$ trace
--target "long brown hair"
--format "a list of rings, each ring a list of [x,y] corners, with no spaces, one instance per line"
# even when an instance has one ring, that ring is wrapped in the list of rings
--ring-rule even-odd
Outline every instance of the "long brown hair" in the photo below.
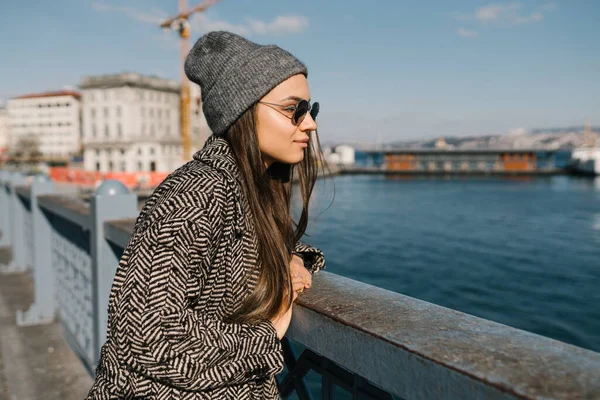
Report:
[[[241,172],[244,189],[253,217],[259,244],[259,261],[261,269],[256,287],[233,314],[228,317],[226,321],[241,323],[255,323],[275,317],[284,305],[283,294],[287,292],[287,307],[292,303],[292,286],[289,266],[296,241],[304,235],[307,226],[309,201],[319,173],[319,168],[324,171],[328,168],[324,161],[317,132],[311,132],[309,144],[305,151],[305,157],[300,163],[292,165],[275,162],[267,170],[259,149],[257,134],[256,103],[231,126],[224,137],[230,144]],[[293,221],[290,210],[291,206],[292,184],[296,179],[302,198],[302,209],[298,222]]]

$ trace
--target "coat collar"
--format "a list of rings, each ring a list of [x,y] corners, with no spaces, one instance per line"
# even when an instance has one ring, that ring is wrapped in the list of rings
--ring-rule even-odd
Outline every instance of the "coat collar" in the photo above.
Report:
[[[224,138],[212,134],[206,141],[202,149],[198,151],[193,155],[193,159],[197,160],[213,168],[218,170],[222,173],[230,188],[234,198],[235,207],[234,224],[235,233],[240,236],[245,232],[245,219],[246,199],[242,189],[242,181],[241,172],[237,163],[232,149],[229,143]]]

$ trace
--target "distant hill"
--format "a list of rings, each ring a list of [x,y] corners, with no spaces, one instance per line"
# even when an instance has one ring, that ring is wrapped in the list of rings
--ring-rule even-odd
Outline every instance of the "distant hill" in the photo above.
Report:
[[[583,132],[584,128],[584,126],[573,126],[575,127],[555,128],[544,128],[534,129],[530,131],[530,134],[547,133],[556,133],[579,132]],[[594,132],[600,132],[600,127],[594,126],[592,126],[591,129]]]
[[[508,148],[522,149],[527,148],[568,149],[582,146],[584,141],[583,130],[584,126],[574,126],[576,127],[534,129],[530,131],[520,131],[499,135],[473,136],[466,137],[448,136],[443,136],[439,138],[408,141],[396,141],[382,145],[382,147],[390,149],[401,148],[405,149],[418,148],[435,148],[438,140],[442,137],[446,143],[446,148],[465,149]],[[596,142],[600,145],[600,127],[592,127],[593,134],[596,138]]]
[[[323,148],[332,148],[343,143],[353,147],[358,150],[394,149],[422,149],[435,148],[438,140],[443,138],[448,148],[463,149],[516,149],[569,149],[580,147],[584,144],[583,126],[572,126],[574,127],[550,128],[541,128],[528,131],[518,130],[504,134],[475,136],[443,136],[418,140],[406,140],[381,143],[377,146],[376,142],[343,142],[321,141]],[[599,147],[600,145],[600,126],[594,126],[591,130]]]

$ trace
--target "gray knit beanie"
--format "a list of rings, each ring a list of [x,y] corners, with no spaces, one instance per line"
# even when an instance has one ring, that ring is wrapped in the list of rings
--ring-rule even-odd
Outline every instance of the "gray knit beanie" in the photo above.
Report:
[[[234,122],[251,106],[281,82],[294,75],[301,73],[307,76],[307,70],[305,65],[288,52],[274,45],[259,45],[233,33],[222,31],[214,31],[200,37],[187,56],[184,67],[185,73],[190,80],[200,85],[201,89],[204,115],[214,135],[223,135]]]

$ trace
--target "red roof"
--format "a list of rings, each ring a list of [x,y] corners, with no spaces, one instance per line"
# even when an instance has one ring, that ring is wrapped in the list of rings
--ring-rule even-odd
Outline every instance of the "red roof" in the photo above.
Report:
[[[19,99],[40,98],[48,97],[67,96],[71,96],[79,100],[81,96],[79,92],[67,90],[63,90],[65,91],[58,91],[39,93],[22,95],[14,98],[12,99]]]

